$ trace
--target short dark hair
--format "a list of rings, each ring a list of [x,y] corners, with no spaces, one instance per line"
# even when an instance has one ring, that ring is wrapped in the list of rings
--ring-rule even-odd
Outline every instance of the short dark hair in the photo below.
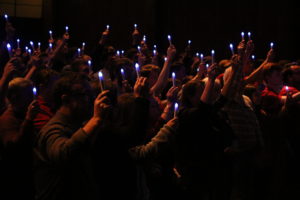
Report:
[[[80,68],[79,67],[83,65],[88,65],[88,64],[85,60],[81,59],[76,59],[72,62],[71,66],[71,70],[74,72],[79,72],[80,70]]]
[[[88,81],[88,80],[87,76],[85,74],[70,72],[69,72],[65,74],[54,84],[53,94],[54,104],[57,109],[62,105],[62,101],[61,96],[65,94],[71,96],[79,93],[83,91],[74,90],[76,89],[73,86],[76,84],[85,84],[83,83]]]
[[[263,74],[264,81],[265,79],[266,81],[266,77],[270,75],[274,72],[276,71],[281,72],[283,68],[282,66],[277,63],[270,63],[265,70]]]

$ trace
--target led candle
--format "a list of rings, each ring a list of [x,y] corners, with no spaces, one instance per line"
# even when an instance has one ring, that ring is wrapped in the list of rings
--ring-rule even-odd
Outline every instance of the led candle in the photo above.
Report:
[[[53,40],[52,30],[49,30],[50,41],[51,40]]]
[[[7,23],[8,21],[8,16],[9,15],[5,14],[4,17],[6,21]]]
[[[28,53],[31,55],[32,54],[32,50],[30,49],[28,49]]]
[[[78,57],[82,56],[81,55],[81,49],[79,48],[77,49]]]
[[[288,97],[289,87],[288,86],[285,86],[286,94]]]
[[[152,47],[156,50],[157,49],[157,45],[155,45]]]
[[[7,44],[6,47],[7,45],[7,50],[10,57],[11,57],[11,46],[8,42]]]
[[[170,45],[172,45],[171,36],[172,35],[168,35],[169,46]]]
[[[41,47],[41,43],[39,42],[38,42],[38,47],[39,51]]]
[[[175,84],[176,76],[175,72],[172,72],[172,79],[173,87],[175,87]]]
[[[134,24],[134,29],[137,29],[137,24]]]
[[[31,40],[30,43],[30,44],[33,50],[35,49],[34,44]]]
[[[65,33],[68,34],[69,28],[68,26],[65,26]]]
[[[36,87],[33,87],[33,90],[32,90],[35,97],[37,96],[37,91]]]
[[[200,59],[202,64],[204,60],[204,55],[202,54],[200,54]]]
[[[209,67],[209,64],[206,64],[206,69],[210,68]]]
[[[167,61],[167,57],[164,57],[164,61],[166,62]]]
[[[272,41],[270,44],[270,48],[273,49],[274,43]]]
[[[137,46],[138,52],[141,53],[141,47],[139,46]]]
[[[188,40],[188,46],[192,45],[191,44],[191,40]]]
[[[135,65],[136,75],[137,73],[137,78],[139,78],[140,77],[139,72],[139,64],[137,62]]]
[[[106,31],[109,31],[110,25],[106,25]]]
[[[29,49],[26,45],[25,48],[26,53],[29,53],[28,50]]]
[[[20,46],[20,39],[17,39],[17,47],[19,50]]]
[[[241,32],[241,35],[243,41],[244,39],[244,32]]]
[[[52,43],[49,43],[49,49],[52,50]]]
[[[199,57],[199,53],[197,51],[196,56],[197,57]]]
[[[252,60],[255,60],[255,55],[253,55],[251,56]]]
[[[116,53],[119,58],[120,56],[120,51],[118,50],[117,49]]]
[[[121,56],[124,56],[124,50],[121,50]]]
[[[251,40],[251,32],[248,32],[248,40]]]
[[[82,43],[82,48],[81,48],[83,52],[85,48],[85,42]]]
[[[175,103],[174,106],[174,119],[176,117],[179,105],[177,104],[179,103]]]
[[[146,35],[144,35],[143,38],[144,43],[146,43]]]
[[[213,50],[211,50],[211,55],[212,59],[211,57],[212,61],[212,65],[215,61],[214,59],[215,51]]]
[[[88,64],[90,68],[92,64],[91,60],[88,60]]]
[[[121,68],[120,71],[121,71],[121,75],[123,80],[127,80],[125,78],[125,73],[123,68]]]
[[[228,45],[230,46],[230,49],[233,56],[234,54],[234,49],[233,44]]]
[[[157,52],[154,48],[153,52],[153,56],[156,56]]]
[[[101,71],[98,72],[99,83],[101,92],[103,91],[103,82],[102,84],[103,79],[103,75]]]

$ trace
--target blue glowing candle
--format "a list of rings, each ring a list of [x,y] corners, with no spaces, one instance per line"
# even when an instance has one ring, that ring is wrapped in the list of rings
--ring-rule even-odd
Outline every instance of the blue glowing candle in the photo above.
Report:
[[[33,90],[32,90],[35,97],[37,96],[37,91],[36,87],[33,87]]]
[[[228,45],[230,46],[230,49],[233,56],[234,54],[234,49],[233,44]]]
[[[179,107],[178,103],[175,103],[174,106],[174,119],[177,115],[177,112]]]
[[[137,73],[137,78],[139,78],[140,77],[139,72],[139,64],[137,62],[135,65],[136,75]]]
[[[170,45],[172,45],[171,36],[172,35],[168,35],[169,46]]]
[[[215,51],[213,50],[211,50],[211,55],[212,59],[211,57],[212,61],[212,65],[215,61],[215,57],[214,59]]]
[[[20,39],[17,39],[17,47],[19,50],[20,46]]]
[[[123,68],[121,68],[120,71],[121,71],[121,75],[123,80],[127,80],[125,78],[125,73]]]
[[[98,72],[99,83],[101,92],[103,91],[103,82],[102,84],[103,79],[103,75],[101,71]]]
[[[172,79],[173,87],[175,87],[175,84],[176,76],[175,72],[172,72]]]

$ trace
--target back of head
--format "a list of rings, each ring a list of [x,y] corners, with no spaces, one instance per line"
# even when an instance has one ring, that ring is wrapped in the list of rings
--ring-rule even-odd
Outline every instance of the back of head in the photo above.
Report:
[[[202,80],[201,82],[197,81],[190,81],[183,85],[180,95],[180,100],[183,107],[188,107],[192,106],[192,103],[190,102],[190,98],[194,96],[196,93],[198,89],[202,90],[201,94],[203,92],[205,83]]]
[[[74,87],[75,86],[79,84],[80,85],[89,85],[87,76],[83,74],[79,73],[70,72],[65,74],[55,83],[53,91],[53,96],[55,107],[58,108],[63,104],[62,99],[62,95],[67,95],[71,96],[77,94],[83,93],[85,92],[80,90],[82,89]]]
[[[19,78],[15,78],[9,82],[7,94],[7,97],[9,101],[13,106],[15,109],[16,110],[23,112],[26,112],[27,108],[32,101],[33,99],[33,90],[32,92],[33,86],[31,81],[24,78],[17,77]]]
[[[271,73],[277,72],[281,72],[283,68],[282,66],[277,63],[268,63],[266,66],[265,71],[264,69],[263,77],[265,81],[267,76],[268,77],[269,76],[273,74]]]

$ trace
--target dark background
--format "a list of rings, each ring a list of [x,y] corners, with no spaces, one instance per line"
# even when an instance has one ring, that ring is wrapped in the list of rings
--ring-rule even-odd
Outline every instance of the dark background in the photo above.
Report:
[[[147,43],[151,46],[156,43],[160,51],[165,51],[168,44],[167,34],[171,34],[176,48],[182,50],[186,46],[187,40],[192,39],[192,49],[208,55],[211,49],[215,49],[217,59],[230,57],[229,42],[236,44],[240,41],[240,31],[251,32],[256,46],[255,53],[257,57],[264,57],[272,40],[276,45],[277,59],[288,59],[295,60],[300,58],[298,48],[300,44],[299,18],[300,8],[295,1],[273,1],[251,0],[243,1],[233,0],[229,1],[221,0],[210,0],[206,1],[188,0],[173,1],[166,0],[52,0],[43,0],[43,19],[11,19],[17,30],[18,36],[26,40],[40,40],[46,45],[49,29],[53,30],[55,36],[63,35],[65,25],[69,26],[72,44],[80,46],[83,41],[87,43],[88,52],[99,39],[107,24],[111,26],[110,43],[118,49],[125,49],[129,47],[134,23],[138,24],[140,32],[147,35]]]

